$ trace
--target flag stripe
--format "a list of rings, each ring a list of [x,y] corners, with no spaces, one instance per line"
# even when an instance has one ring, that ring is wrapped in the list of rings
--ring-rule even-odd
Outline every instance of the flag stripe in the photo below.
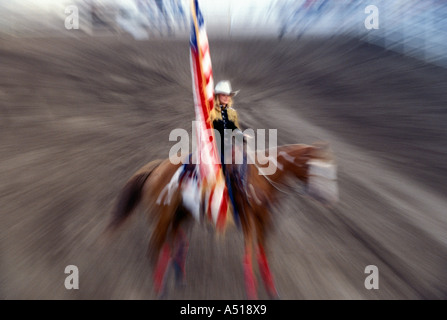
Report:
[[[198,5],[198,0],[191,0],[191,6],[192,22],[191,26],[190,45],[191,67],[196,119],[198,123],[197,134],[197,156],[200,181],[204,187],[208,203],[206,207],[207,209],[207,216],[211,218],[218,228],[222,229],[225,225],[228,206],[228,195],[227,190],[223,176],[220,161],[216,148],[215,139],[209,117],[210,112],[213,107],[214,88],[210,50],[203,17]]]

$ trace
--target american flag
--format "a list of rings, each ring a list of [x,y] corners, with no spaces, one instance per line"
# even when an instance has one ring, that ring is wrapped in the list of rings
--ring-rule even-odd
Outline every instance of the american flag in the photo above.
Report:
[[[195,114],[197,126],[197,135],[196,163],[199,162],[196,167],[199,172],[199,182],[204,190],[207,217],[211,218],[218,230],[223,230],[226,224],[227,219],[228,201],[228,194],[224,179],[220,162],[220,158],[217,151],[212,125],[209,119],[209,114],[213,107],[214,87],[211,60],[208,39],[206,32],[205,23],[198,4],[198,0],[191,0],[191,13],[192,17],[191,22],[190,47],[191,69],[193,86]]]

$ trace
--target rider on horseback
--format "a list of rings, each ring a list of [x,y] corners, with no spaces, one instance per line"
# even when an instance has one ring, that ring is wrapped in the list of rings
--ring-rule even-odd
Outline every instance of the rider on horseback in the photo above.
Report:
[[[233,97],[237,95],[239,91],[233,91],[229,80],[225,80],[217,83],[214,94],[214,107],[210,112],[210,120],[213,124],[213,128],[220,134],[220,143],[216,140],[218,149],[220,153],[222,168],[228,190],[229,196],[233,206],[233,212],[236,223],[239,222],[237,209],[234,198],[235,187],[241,189],[244,183],[243,182],[246,171],[246,153],[243,154],[243,163],[235,166],[233,160],[236,160],[235,152],[235,148],[239,148],[238,152],[243,151],[243,145],[238,145],[234,146],[232,142],[233,136],[237,136],[244,137],[239,125],[237,111],[232,107],[233,103]],[[226,166],[231,164],[230,171]],[[242,142],[244,140],[238,139]]]
[[[239,124],[237,111],[232,107],[233,103],[233,97],[240,91],[233,91],[229,80],[225,80],[217,83],[214,93],[214,105],[210,113],[209,120],[215,130],[215,140],[222,167],[222,172],[225,178],[225,182],[232,205],[235,222],[238,223],[238,214],[234,198],[236,190],[241,190],[244,188],[247,170],[247,159],[243,144],[244,135],[241,130]],[[190,160],[184,164],[179,177],[179,182],[190,186],[185,188],[184,187],[183,200],[192,212],[197,212],[198,217],[202,214],[196,211],[200,195],[198,189],[194,188],[197,177],[196,165],[190,162],[192,154],[189,154]],[[243,155],[237,159],[235,153],[239,152]],[[236,137],[236,142],[233,146],[233,137]],[[243,163],[236,163],[239,161]],[[238,141],[243,143],[237,143]]]

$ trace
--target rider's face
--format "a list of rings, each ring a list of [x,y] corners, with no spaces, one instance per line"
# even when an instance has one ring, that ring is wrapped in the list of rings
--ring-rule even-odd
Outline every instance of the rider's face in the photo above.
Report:
[[[220,94],[218,95],[220,103],[224,105],[226,105],[230,102],[231,96],[229,95],[224,94]]]

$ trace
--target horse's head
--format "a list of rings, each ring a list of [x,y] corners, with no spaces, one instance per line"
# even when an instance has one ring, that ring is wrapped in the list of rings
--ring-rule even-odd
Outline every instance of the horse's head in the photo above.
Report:
[[[264,174],[266,178],[271,184],[279,186],[288,184],[286,180],[292,177],[297,178],[304,183],[305,189],[310,196],[326,204],[332,204],[338,201],[337,168],[332,152],[327,143],[316,143],[312,145],[298,144],[282,146],[278,147],[275,151],[276,154],[272,154],[272,150],[267,158],[272,162],[274,158],[275,168],[274,173],[269,175],[265,174],[265,170],[259,170],[259,172]]]
[[[332,151],[327,143],[319,143],[318,144],[314,144],[310,150],[310,157],[307,163],[307,191],[309,195],[326,204],[333,204],[338,202],[339,198],[337,178],[337,166],[334,159]]]

